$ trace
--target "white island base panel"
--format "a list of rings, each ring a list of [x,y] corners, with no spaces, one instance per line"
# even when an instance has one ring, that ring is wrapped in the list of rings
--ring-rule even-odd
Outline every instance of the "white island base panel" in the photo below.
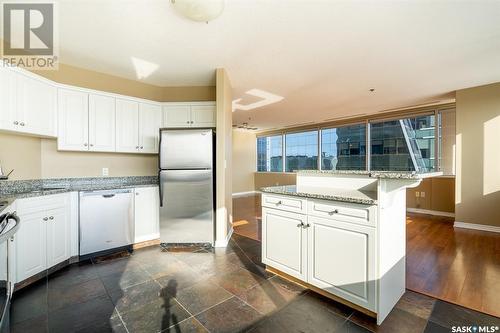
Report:
[[[309,288],[377,318],[377,324],[381,324],[405,292],[406,224],[406,188],[417,186],[425,176],[400,178],[378,177],[362,174],[299,173],[296,188],[286,188],[280,187],[263,189],[262,204],[262,261],[267,265],[269,270],[300,283]]]

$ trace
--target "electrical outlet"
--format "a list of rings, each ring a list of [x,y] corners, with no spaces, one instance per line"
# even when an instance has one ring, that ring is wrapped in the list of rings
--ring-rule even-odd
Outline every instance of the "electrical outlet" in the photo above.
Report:
[[[423,199],[425,196],[425,192],[421,192],[420,195]]]
[[[416,190],[415,195],[418,199],[419,195],[419,192],[417,191]]]
[[[103,177],[109,176],[109,169],[107,168],[102,168],[102,176],[105,176]]]

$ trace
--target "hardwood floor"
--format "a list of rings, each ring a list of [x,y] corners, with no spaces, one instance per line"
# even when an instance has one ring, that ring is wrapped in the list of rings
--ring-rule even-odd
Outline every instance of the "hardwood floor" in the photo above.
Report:
[[[439,217],[417,214],[407,214],[407,289],[499,317],[500,313],[500,259],[500,234],[489,232],[453,228],[453,218]],[[233,198],[234,233],[257,240],[261,238],[261,220],[260,195]]]

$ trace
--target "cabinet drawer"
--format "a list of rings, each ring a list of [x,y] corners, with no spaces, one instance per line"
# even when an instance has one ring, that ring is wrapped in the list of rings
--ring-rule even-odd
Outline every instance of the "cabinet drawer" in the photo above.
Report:
[[[376,206],[358,204],[316,200],[310,200],[308,206],[308,215],[341,220],[348,222],[358,223],[363,225],[376,226]]]
[[[283,210],[293,212],[305,214],[307,210],[306,200],[295,198],[289,196],[271,195],[267,194],[263,194],[262,199],[262,206],[265,207]]]
[[[27,198],[18,200],[16,204],[19,214],[26,214],[35,212],[44,211],[51,209],[64,207],[69,206],[69,193],[61,193],[63,194],[58,194],[36,197]]]

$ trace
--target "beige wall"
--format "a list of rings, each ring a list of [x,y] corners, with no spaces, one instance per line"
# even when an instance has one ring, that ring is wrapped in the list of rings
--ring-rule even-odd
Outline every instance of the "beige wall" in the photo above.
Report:
[[[454,213],[455,209],[455,177],[438,177],[434,178],[424,179],[418,187],[409,189],[407,191],[407,207],[444,212]],[[421,195],[423,191],[425,193],[423,198]],[[419,197],[416,196],[416,192],[419,192]]]
[[[500,82],[489,85],[461,90],[456,92],[456,127],[457,139],[456,147],[457,151],[456,198],[456,221],[468,223],[500,226],[500,152],[499,148],[500,142]]]
[[[296,185],[296,173],[285,173],[263,172],[256,172],[254,176],[254,182],[255,190],[259,190],[263,187],[283,185]]]
[[[176,101],[215,101],[215,86],[179,87],[163,87],[157,86],[94,71],[63,64],[60,64],[58,70],[49,70],[33,71],[34,73],[56,82],[86,88],[152,100],[161,102]]]
[[[256,136],[253,132],[238,130],[233,130],[232,143],[232,193],[236,193],[252,191],[254,190],[254,174],[256,170]]]
[[[216,175],[217,179],[216,186],[216,241],[223,242],[230,231],[232,227],[232,131],[232,90],[228,75],[224,69],[216,69],[216,84],[217,124],[216,129],[217,133],[216,140]]]
[[[14,170],[9,179],[13,180],[36,179],[41,177],[41,140],[38,138],[1,133],[0,134],[0,163],[3,169],[4,173],[6,173],[13,169]]]

